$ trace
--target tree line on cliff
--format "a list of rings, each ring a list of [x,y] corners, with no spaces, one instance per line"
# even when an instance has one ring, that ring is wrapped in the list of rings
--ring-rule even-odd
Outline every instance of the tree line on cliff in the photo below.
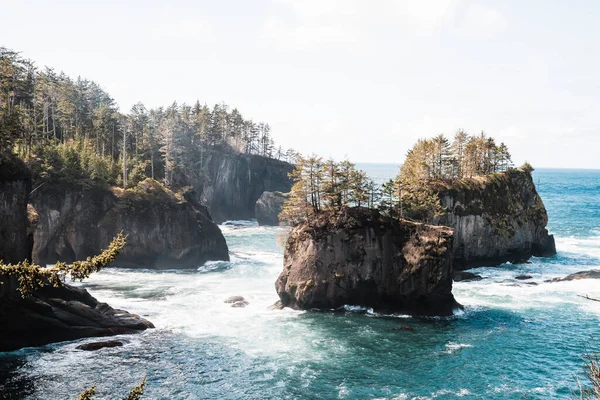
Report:
[[[390,215],[403,217],[410,216],[430,222],[442,212],[440,203],[435,192],[430,189],[435,182],[449,182],[483,176],[505,171],[513,167],[511,155],[505,143],[497,144],[494,138],[488,136],[483,132],[478,135],[470,135],[460,129],[451,141],[442,134],[429,139],[420,139],[409,151],[396,179],[392,179],[382,185],[378,185],[363,171],[356,169],[355,165],[347,160],[336,162],[331,159],[324,161],[320,156],[298,157],[296,167],[291,176],[294,183],[289,197],[285,203],[281,215],[281,219],[293,222],[309,219],[323,211],[339,211],[346,207],[365,207],[379,210]]]
[[[148,109],[141,103],[136,103],[128,114],[121,113],[115,101],[96,83],[79,77],[75,80],[50,68],[38,69],[32,61],[24,58],[17,52],[0,47],[0,150],[15,152],[29,163],[37,175],[74,179],[88,178],[128,187],[148,177],[162,181],[168,186],[173,187],[192,170],[198,170],[207,151],[213,150],[256,155],[288,161],[295,160],[295,152],[275,145],[269,124],[244,118],[238,110],[222,103],[210,107],[197,101],[194,105],[174,103],[166,107]]]

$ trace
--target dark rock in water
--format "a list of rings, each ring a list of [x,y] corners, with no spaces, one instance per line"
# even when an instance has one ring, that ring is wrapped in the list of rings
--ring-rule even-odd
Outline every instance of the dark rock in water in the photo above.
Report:
[[[277,191],[285,193],[290,191],[292,182],[288,175],[294,169],[294,165],[281,161],[255,155],[235,154],[219,151],[207,151],[203,163],[202,174],[189,183],[196,189],[196,197],[198,202],[207,206],[214,220],[218,223],[228,220],[248,220],[255,217],[255,204],[264,191]]]
[[[285,221],[280,221],[279,216],[282,210],[284,203],[288,197],[288,195],[280,192],[271,192],[265,191],[257,201],[255,207],[255,216],[259,225],[268,225],[272,226],[285,225]]]
[[[353,208],[336,215],[322,214],[315,220],[301,223],[292,229],[286,244],[284,259],[284,269],[277,280],[275,286],[283,306],[298,309],[335,309],[348,304],[369,307],[382,312],[402,312],[414,315],[452,315],[455,308],[460,307],[452,295],[452,230],[445,227],[438,227],[398,220],[383,216],[376,211],[359,208]]]
[[[506,262],[518,263],[527,260],[532,256],[545,257],[556,255],[554,237],[548,234],[546,227],[548,220],[547,212],[541,199],[537,192],[530,172],[517,169],[512,169],[502,173],[498,173],[485,177],[461,180],[453,183],[441,184],[436,187],[442,206],[448,210],[436,223],[454,228],[454,259],[455,269],[463,270],[481,266],[496,266]]]
[[[586,271],[582,271],[568,275],[568,276],[560,278],[555,278],[551,280],[547,281],[548,282],[557,282],[577,280],[584,279],[600,279],[600,270],[590,270]]]
[[[481,280],[484,278],[482,276],[470,272],[462,271],[457,271],[455,270],[453,274],[453,279],[455,282],[468,281],[476,281]]]
[[[106,341],[87,343],[77,346],[76,349],[87,351],[95,351],[103,348],[107,348],[118,347],[123,346],[123,342],[115,340],[109,340],[111,341]]]
[[[28,218],[27,203],[32,187],[30,172],[22,161],[14,156],[2,154],[0,150],[0,259],[7,263],[15,263],[31,258],[31,238],[28,234]]]
[[[232,296],[230,297],[223,302],[228,303],[234,303],[242,301],[245,301],[245,298],[242,296]]]
[[[527,259],[515,259],[517,260],[513,260],[510,262],[514,265],[527,264],[532,264],[530,263],[532,262]]]
[[[250,304],[248,301],[243,300],[241,301],[237,301],[232,304],[231,303],[231,307],[236,308],[243,308]]]
[[[413,332],[416,330],[412,327],[408,326],[398,326],[400,327],[392,328],[392,331],[408,331]]]
[[[514,278],[517,280],[526,280],[534,278],[530,275],[519,275]]]
[[[228,248],[220,229],[211,219],[206,209],[195,202],[194,196],[188,193],[185,198],[178,197],[155,181],[148,179],[124,192],[115,192],[101,187],[64,184],[46,184],[33,193],[31,202],[40,217],[34,234],[33,261],[39,265],[51,264],[60,261],[70,263],[96,254],[106,247],[118,232],[123,231],[127,236],[127,245],[114,262],[114,266],[152,268],[195,268],[210,260],[229,260]]]
[[[10,351],[25,347],[39,346],[55,342],[73,340],[88,337],[110,336],[114,335],[136,333],[149,328],[154,328],[153,324],[137,315],[121,310],[111,308],[108,304],[99,302],[84,289],[66,285],[60,287],[46,286],[34,292],[26,298],[22,298],[17,289],[18,285],[16,278],[10,278],[0,275],[0,312],[0,339],[0,351]]]
[[[272,305],[268,307],[268,310],[282,310],[285,308],[281,300],[278,300]]]

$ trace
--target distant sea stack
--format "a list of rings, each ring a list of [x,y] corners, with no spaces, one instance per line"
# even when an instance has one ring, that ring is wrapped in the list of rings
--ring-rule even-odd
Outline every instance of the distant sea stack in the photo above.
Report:
[[[211,219],[205,207],[195,203],[193,192],[181,198],[155,181],[148,179],[129,189],[110,189],[94,185],[49,183],[42,186],[32,194],[31,202],[40,217],[34,232],[33,261],[41,265],[54,263],[58,260],[69,263],[98,253],[111,242],[118,232],[123,231],[127,236],[127,245],[115,261],[114,266],[164,269],[169,268],[195,268],[210,260],[229,260],[228,247],[220,230]]]
[[[324,213],[309,222],[302,222],[294,227],[287,241],[284,257],[284,268],[275,285],[283,307],[298,309],[335,309],[345,305],[357,305],[372,307],[375,311],[407,313],[413,315],[452,315],[454,309],[460,307],[452,295],[452,230],[446,227],[431,226],[382,216],[378,211],[361,208],[349,208],[336,214]]]
[[[293,182],[287,175],[294,169],[293,165],[283,161],[256,155],[238,154],[216,151],[207,151],[203,165],[203,181],[194,182],[193,184],[198,194],[198,201],[207,206],[215,222],[220,223],[226,220],[251,219],[255,218],[255,208],[256,202],[265,191],[289,192]]]
[[[265,191],[256,202],[255,207],[255,216],[259,225],[266,225],[270,226],[287,225],[286,221],[280,221],[279,216],[282,210],[283,206],[289,195],[285,193]]]
[[[493,266],[508,262],[522,262],[528,260],[531,256],[548,257],[556,254],[554,237],[547,232],[548,215],[543,203],[536,190],[530,171],[521,169],[510,169],[506,171],[470,179],[464,179],[447,184],[438,184],[439,197],[442,205],[447,211],[436,223],[454,228],[454,264],[456,269],[466,269],[482,266]]]

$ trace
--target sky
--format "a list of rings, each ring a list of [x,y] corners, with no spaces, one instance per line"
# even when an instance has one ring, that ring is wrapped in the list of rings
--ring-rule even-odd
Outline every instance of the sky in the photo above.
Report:
[[[276,143],[304,153],[362,162],[400,163],[416,139],[444,133],[451,137],[459,128],[474,134],[483,131],[508,145],[518,166],[527,160],[535,167],[576,168],[600,168],[600,23],[600,1],[529,0],[525,1],[416,0],[278,0],[64,1],[1,0],[0,45],[18,51],[39,65],[98,82],[117,102],[125,113],[139,100],[148,107],[198,101],[211,105],[223,102],[240,110],[244,117],[270,123]]]

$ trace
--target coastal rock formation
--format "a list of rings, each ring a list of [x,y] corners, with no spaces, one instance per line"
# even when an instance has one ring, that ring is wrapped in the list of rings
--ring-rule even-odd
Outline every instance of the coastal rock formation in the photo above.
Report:
[[[288,197],[288,195],[280,192],[273,192],[265,191],[257,201],[255,205],[255,216],[259,225],[265,225],[276,226],[285,224],[285,221],[280,221],[279,216],[282,210],[284,203]]]
[[[376,311],[408,313],[414,315],[451,315],[456,307],[460,307],[452,295],[452,230],[446,227],[438,227],[398,220],[382,216],[376,211],[353,207],[338,215],[322,214],[310,223],[302,223],[293,228],[286,245],[284,257],[284,269],[275,284],[282,306],[297,309],[335,309],[345,305],[357,305],[371,307]]]
[[[493,174],[489,176],[462,180],[437,188],[442,205],[448,211],[436,223],[454,228],[454,264],[456,269],[466,269],[482,266],[493,266],[508,262],[518,263],[528,259],[532,256],[546,257],[556,255],[556,250],[553,236],[548,234],[546,227],[548,220],[547,212],[541,199],[537,192],[530,172],[518,169],[512,169],[505,172]]]
[[[211,151],[206,154],[203,163],[203,179],[192,183],[198,194],[197,201],[207,206],[214,220],[218,223],[228,220],[249,219],[254,218],[256,200],[266,191],[290,192],[292,182],[288,175],[293,169],[293,165],[282,161],[255,155],[233,154],[225,152]]]
[[[461,271],[455,270],[453,274],[453,279],[455,282],[468,281],[478,281],[483,279],[483,277],[477,274],[471,273],[472,272]]]
[[[39,346],[60,341],[73,340],[86,337],[107,336],[134,333],[154,327],[150,322],[138,316],[122,310],[113,309],[109,305],[99,302],[84,289],[66,285],[60,287],[46,286],[34,292],[26,298],[22,298],[20,293],[17,289],[17,279],[0,275],[0,320],[4,322],[0,326],[0,352],[14,350],[25,347]]]
[[[30,172],[21,160],[11,155],[0,154],[0,259],[7,263],[15,263],[30,258],[31,242],[27,231],[28,223],[27,201],[32,188]]]
[[[595,270],[581,271],[566,276],[561,278],[554,278],[548,282],[558,282],[578,280],[585,279],[600,279],[600,270]]]
[[[185,199],[174,195],[155,181],[147,179],[134,188],[123,191],[115,191],[96,186],[57,184],[45,184],[33,194],[31,202],[40,217],[34,234],[33,261],[41,265],[53,263],[59,260],[69,263],[95,254],[108,245],[114,236],[122,230],[127,236],[127,244],[113,264],[120,267],[164,268],[195,268],[210,260],[229,260],[228,248],[220,229],[214,224],[205,208],[195,203],[193,193],[189,193]]]

